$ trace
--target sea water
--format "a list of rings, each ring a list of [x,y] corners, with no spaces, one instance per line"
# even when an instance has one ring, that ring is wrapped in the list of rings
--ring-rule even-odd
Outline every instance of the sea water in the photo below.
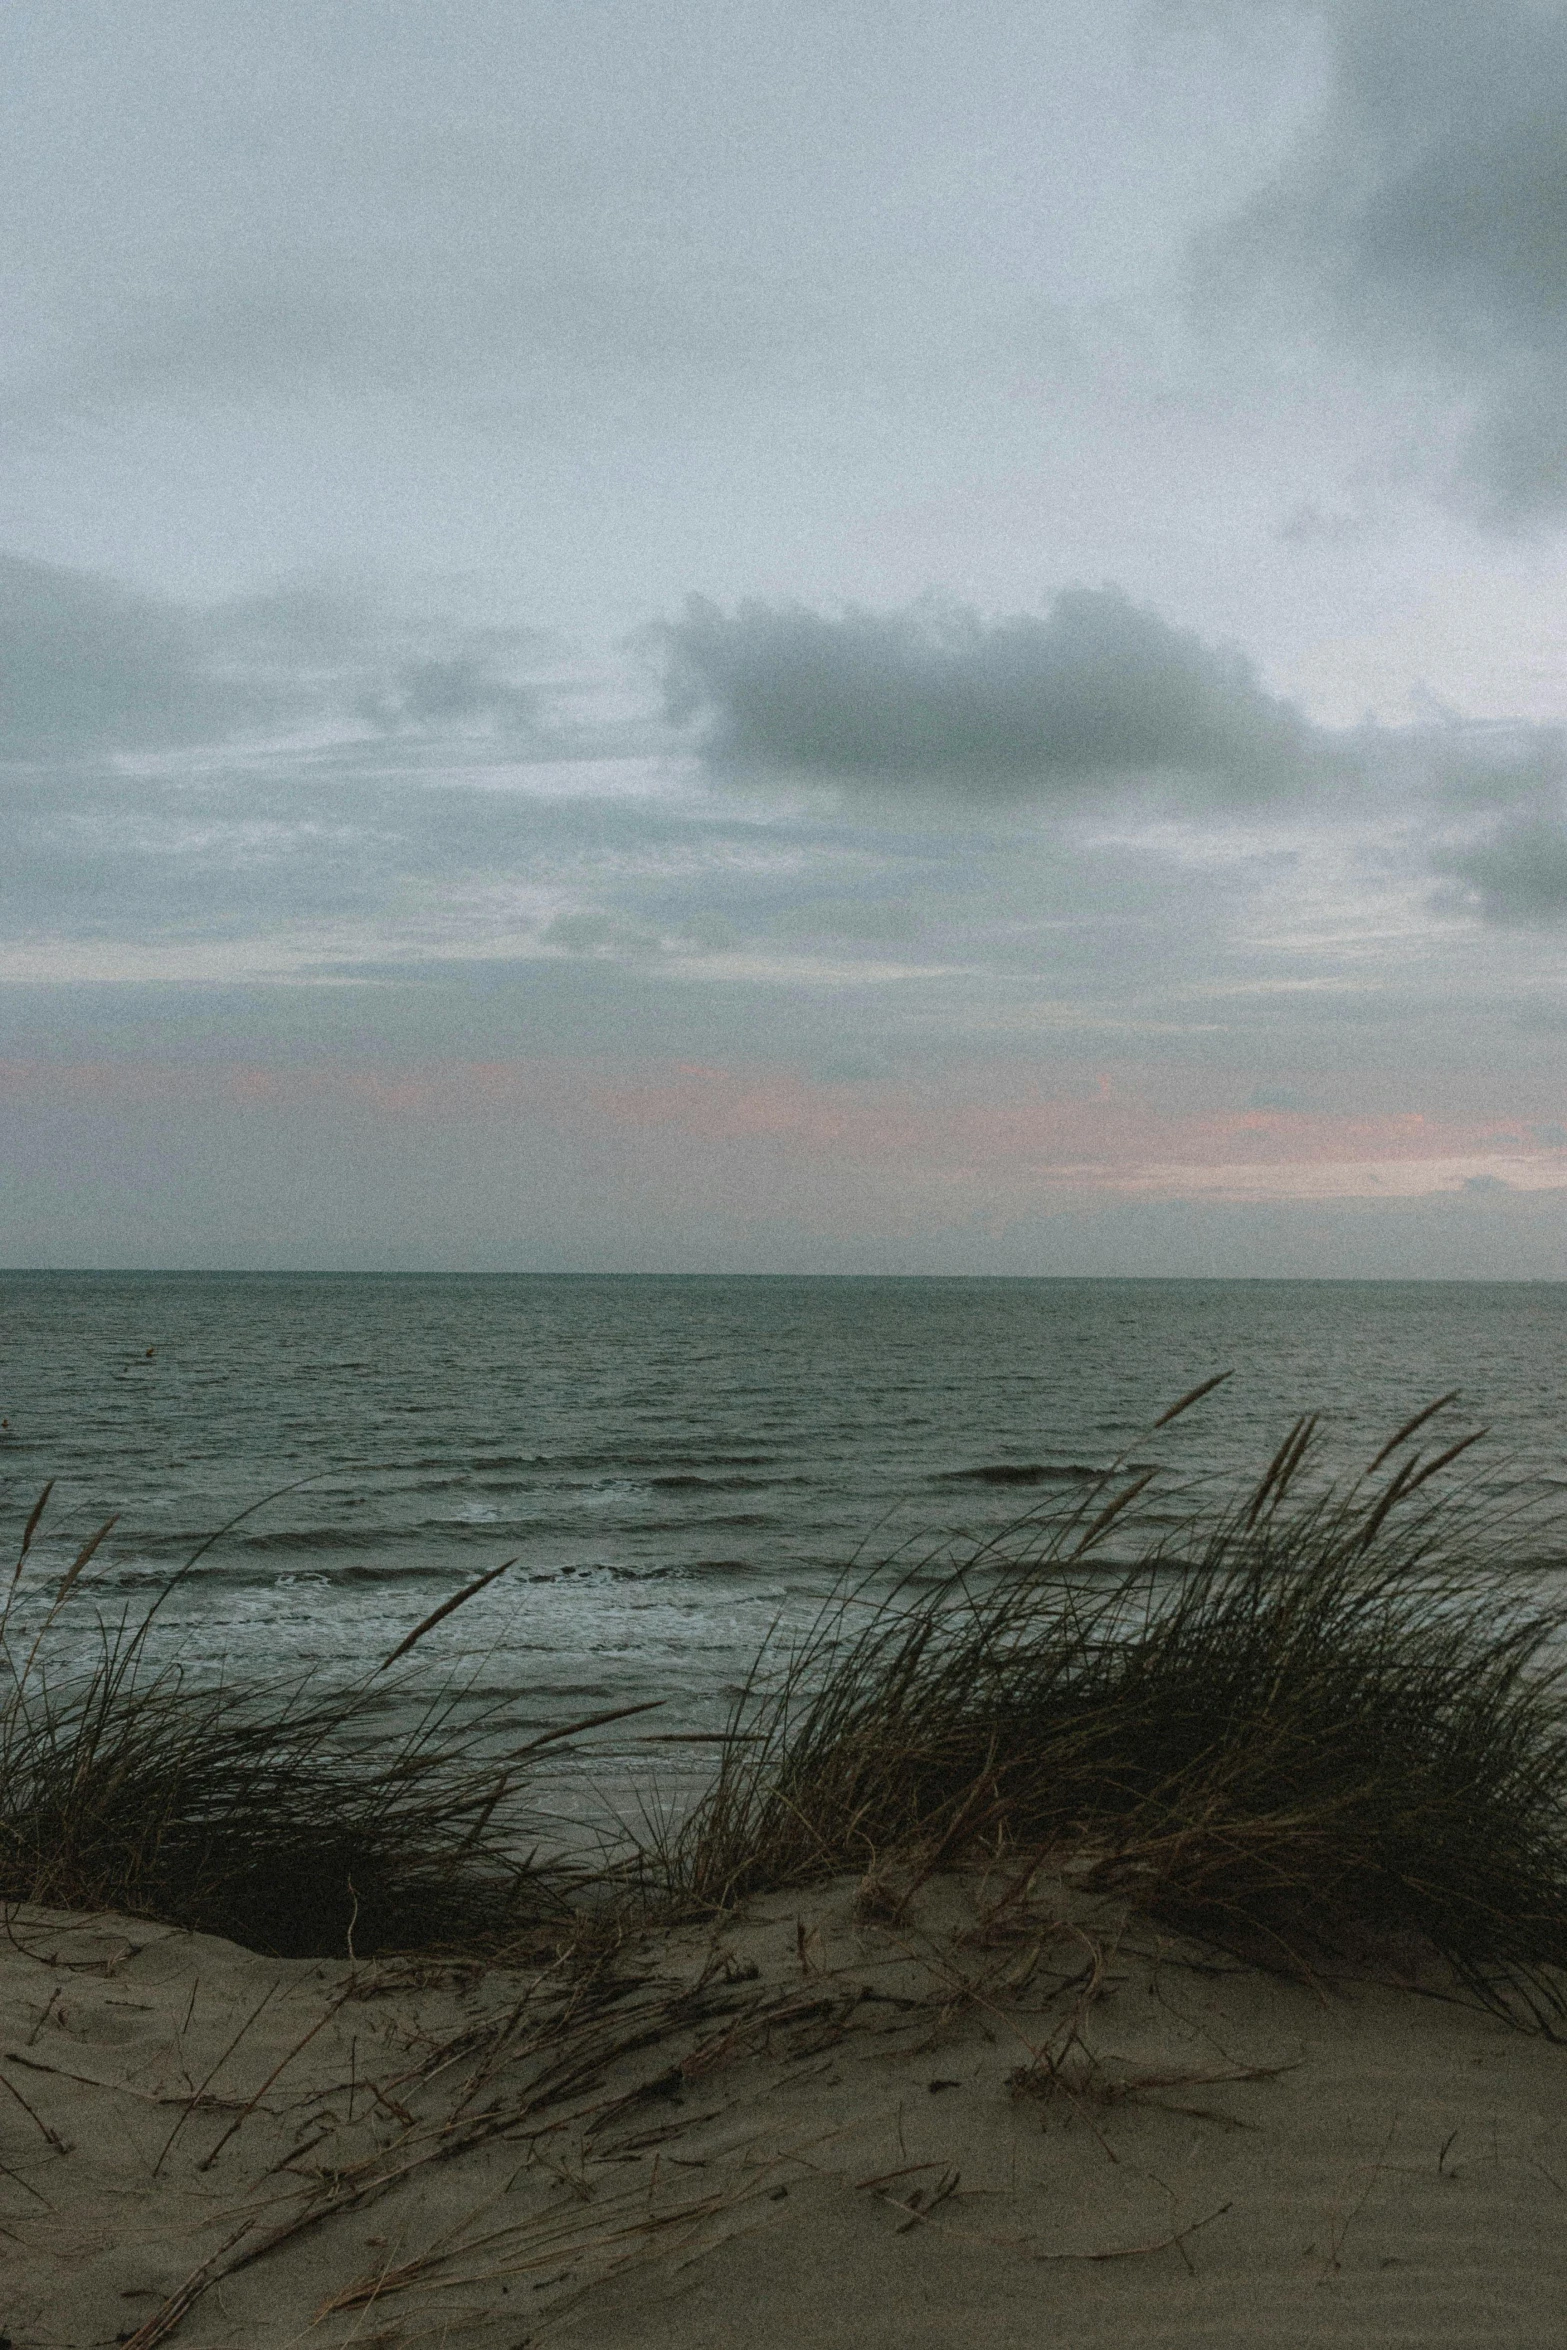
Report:
[[[420,1644],[421,1671],[470,1674],[476,1698],[504,1697],[523,1727],[658,1699],[625,1738],[719,1728],[763,1637],[805,1625],[846,1573],[887,1577],[1076,1491],[1119,1456],[1167,1464],[1169,1489],[1196,1478],[1210,1495],[1255,1475],[1300,1410],[1322,1413],[1327,1463],[1353,1472],[1420,1403],[1458,1387],[1442,1432],[1488,1423],[1493,1433],[1469,1456],[1502,1508],[1547,1503],[1567,1481],[1567,1284],[1493,1284],[708,1277],[0,1274],[0,1500],[12,1559],[28,1508],[47,1479],[56,1484],[17,1598],[24,1621],[99,1522],[117,1516],[50,1637],[65,1658],[101,1615],[138,1614],[208,1535],[239,1518],[176,1585],[159,1614],[155,1651],[195,1675],[364,1674],[443,1600],[506,1559],[516,1564]],[[1221,1370],[1230,1381],[1156,1439],[1149,1424],[1182,1393]]]

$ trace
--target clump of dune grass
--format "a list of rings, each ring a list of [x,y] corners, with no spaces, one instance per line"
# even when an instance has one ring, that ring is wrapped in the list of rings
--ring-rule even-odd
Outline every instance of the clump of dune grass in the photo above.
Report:
[[[136,1623],[95,1621],[96,1660],[60,1675],[50,1671],[51,1636],[113,1520],[78,1552],[30,1639],[16,1633],[13,1607],[47,1497],[47,1490],[28,1520],[0,1615],[0,1899],[78,1910],[112,1909],[223,1935],[282,1956],[367,1956],[384,1950],[484,1945],[563,1907],[561,1873],[526,1853],[528,1772],[538,1754],[591,1722],[506,1745],[497,1707],[468,1708],[460,1683],[429,1696],[404,1732],[388,1732],[384,1722],[411,1690],[376,1673],[347,1688],[322,1688],[310,1680],[205,1687],[147,1653],[154,1619],[176,1576]],[[421,1635],[502,1571],[496,1569],[447,1601],[385,1660],[395,1666]]]
[[[1299,1420],[1252,1491],[1173,1532],[1149,1533],[1132,1565],[1110,1570],[1098,1556],[1112,1528],[1125,1537],[1153,1472],[1111,1476],[1075,1506],[1031,1515],[939,1576],[844,1596],[776,1667],[765,1654],[736,1710],[712,1788],[657,1858],[672,1901],[705,1908],[904,1854],[925,1870],[987,1850],[1054,1855],[1166,1921],[1290,1961],[1405,1935],[1443,1954],[1476,1992],[1540,2023],[1567,2015],[1567,1714],[1562,1609],[1531,1600],[1515,1565],[1519,1532],[1471,1486],[1441,1500],[1437,1480],[1475,1438],[1421,1452],[1439,1403],[1417,1417],[1347,1486],[1315,1476],[1317,1423]]]

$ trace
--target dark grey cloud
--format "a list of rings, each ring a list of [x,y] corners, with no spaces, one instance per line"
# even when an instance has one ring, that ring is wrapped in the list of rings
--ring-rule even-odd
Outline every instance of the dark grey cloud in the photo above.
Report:
[[[89,575],[11,556],[0,556],[0,757],[44,757],[102,746],[169,745],[227,731],[247,713],[244,695],[206,673],[195,633],[176,609]]]
[[[1479,912],[1487,921],[1506,927],[1556,925],[1567,917],[1567,828],[1559,818],[1544,814],[1526,814],[1507,818],[1489,837],[1465,849],[1440,853],[1434,861],[1436,871],[1450,878],[1459,900]]]
[[[1439,726],[1413,730],[1409,745],[1415,766],[1427,776],[1435,801],[1459,811],[1502,811],[1514,815],[1552,813],[1562,805],[1567,778],[1567,732],[1557,724],[1508,722],[1468,725],[1449,716]]]
[[[1567,10],[1531,0],[1342,0],[1328,3],[1333,68],[1321,112],[1281,177],[1204,247],[1207,272],[1231,289],[1272,285],[1310,336],[1325,336],[1456,398],[1467,417],[1457,469],[1462,487],[1490,521],[1507,525],[1567,509]]]
[[[436,731],[492,722],[508,729],[530,725],[539,708],[536,695],[497,676],[491,663],[481,654],[469,653],[447,658],[418,658],[399,665],[384,690],[365,697],[359,705],[376,723],[390,729],[412,726]]]
[[[572,746],[543,723],[539,690],[527,677],[557,649],[546,632],[469,624],[437,613],[400,617],[363,595],[305,582],[215,606],[182,608],[93,575],[0,554],[0,758],[31,760],[224,742],[249,731],[355,724],[384,735],[494,736],[568,756]]]
[[[1415,729],[1400,748],[1405,775],[1418,791],[1426,839],[1436,838],[1428,853],[1428,870],[1439,877],[1436,904],[1442,911],[1467,913],[1501,929],[1549,928],[1567,918],[1567,732],[1554,724],[1502,723],[1468,725],[1450,719],[1435,727]]]
[[[1264,691],[1245,656],[1208,645],[1109,589],[1061,593],[1044,619],[1025,614],[993,621],[933,598],[885,615],[855,609],[831,617],[798,605],[744,604],[730,614],[699,598],[663,634],[668,712],[676,724],[700,721],[705,755],[722,769],[804,777],[850,786],[937,786],[969,795],[1015,796],[1174,777],[1195,779],[1222,798],[1258,798],[1302,780],[1329,760],[1328,743],[1291,706]]]

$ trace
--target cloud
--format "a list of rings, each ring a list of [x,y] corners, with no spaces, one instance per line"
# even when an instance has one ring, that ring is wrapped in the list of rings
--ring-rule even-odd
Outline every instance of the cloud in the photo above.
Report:
[[[471,230],[446,251],[336,254],[310,246],[167,259],[161,271],[144,262],[140,283],[111,278],[90,288],[83,318],[25,363],[11,363],[0,412],[31,426],[70,414],[104,417],[125,409],[284,406],[300,400],[388,393],[439,398],[464,381],[485,386],[530,414],[557,412],[582,385],[626,388],[664,381],[697,398],[741,370],[793,355],[817,331],[810,309],[784,284],[713,280],[647,283],[607,268],[501,265],[478,258],[481,242]]]
[[[1324,509],[1313,501],[1304,501],[1293,507],[1277,526],[1275,535],[1284,545],[1335,547],[1344,546],[1364,536],[1367,526],[1363,518],[1354,514]]]
[[[1567,12],[1559,6],[1504,0],[1481,10],[1464,0],[1346,0],[1327,8],[1332,73],[1321,110],[1280,177],[1203,246],[1204,275],[1233,292],[1271,286],[1305,328],[1381,365],[1421,376],[1465,416],[1456,483],[1489,522],[1507,527],[1567,510]]]
[[[529,738],[547,743],[537,687],[527,677],[559,649],[545,631],[468,624],[437,611],[402,615],[360,592],[308,580],[206,608],[176,606],[95,575],[0,554],[0,758],[31,759],[224,742],[248,731],[358,728],[386,735]],[[559,729],[546,747],[567,756],[572,746]]]
[[[657,952],[661,943],[658,933],[650,925],[633,922],[602,911],[586,911],[559,915],[542,931],[543,943],[574,955],[639,956]]]
[[[1558,724],[1525,722],[1468,724],[1446,717],[1437,725],[1413,729],[1408,746],[1438,800],[1456,809],[1552,812],[1560,806],[1567,777],[1567,732]]]
[[[1290,706],[1265,692],[1242,654],[1214,649],[1108,589],[1063,592],[1044,619],[1025,614],[993,621],[930,597],[887,615],[852,609],[832,618],[798,605],[744,604],[730,614],[699,598],[665,631],[667,708],[677,724],[700,720],[704,754],[720,770],[796,776],[851,786],[938,786],[971,796],[1005,798],[1170,777],[1197,779],[1218,798],[1255,799],[1306,778],[1327,756],[1325,740]]]
[[[1306,1113],[1314,1110],[1318,1105],[1296,1087],[1260,1085],[1254,1088],[1247,1101],[1246,1107],[1250,1109],[1291,1113]]]
[[[0,556],[0,757],[45,757],[107,746],[169,745],[228,731],[244,714],[244,697],[205,673],[193,631],[176,609],[90,575],[12,556]]]
[[[1405,748],[1411,773],[1425,787],[1427,813],[1437,827],[1426,868],[1441,879],[1435,902],[1439,910],[1469,912],[1498,929],[1547,929],[1567,918],[1567,734],[1559,725],[1520,723],[1467,724],[1452,722],[1413,730]]]
[[[1553,924],[1567,917],[1567,829],[1560,820],[1544,815],[1509,816],[1489,837],[1465,849],[1438,853],[1433,868],[1456,883],[1464,900],[1490,922],[1509,928]]]
[[[450,741],[413,739],[393,750],[377,741],[305,749],[219,750],[117,770],[101,760],[0,769],[0,979],[36,967],[62,978],[81,966],[80,943],[99,949],[219,941],[228,971],[360,966],[385,960],[526,953],[561,910],[611,897],[609,911],[548,941],[571,952],[657,950],[701,911],[688,903],[643,913],[635,883],[642,869],[658,871],[690,846],[657,805],[530,788],[532,766],[520,761],[511,775],[461,770]]]
[[[426,657],[398,664],[384,687],[364,696],[358,705],[367,717],[387,731],[416,728],[439,732],[479,725],[509,730],[530,727],[537,713],[537,697],[530,690],[508,683],[482,654],[468,653],[445,659]]]

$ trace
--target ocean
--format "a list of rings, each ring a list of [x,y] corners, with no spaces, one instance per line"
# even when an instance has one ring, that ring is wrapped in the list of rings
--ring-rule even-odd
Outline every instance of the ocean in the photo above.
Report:
[[[1469,1458],[1503,1506],[1546,1503],[1567,1483],[1567,1285],[968,1279],[14,1273],[0,1275],[0,1490],[12,1557],[30,1503],[48,1478],[56,1484],[18,1599],[22,1622],[101,1519],[118,1516],[50,1638],[62,1660],[85,1653],[95,1614],[138,1613],[202,1539],[245,1510],[161,1610],[155,1651],[196,1676],[366,1672],[445,1597],[507,1558],[517,1563],[420,1645],[421,1671],[471,1673],[476,1698],[504,1695],[529,1728],[655,1698],[663,1707],[625,1737],[717,1728],[763,1636],[806,1623],[847,1570],[888,1574],[1050,1502],[1120,1455],[1168,1464],[1171,1486],[1196,1477],[1210,1493],[1257,1472],[1299,1410],[1322,1412],[1330,1462],[1357,1468],[1420,1403],[1460,1388],[1443,1428],[1488,1423],[1493,1433]],[[1226,1369],[1229,1383],[1150,1443],[1149,1423],[1185,1390]]]

